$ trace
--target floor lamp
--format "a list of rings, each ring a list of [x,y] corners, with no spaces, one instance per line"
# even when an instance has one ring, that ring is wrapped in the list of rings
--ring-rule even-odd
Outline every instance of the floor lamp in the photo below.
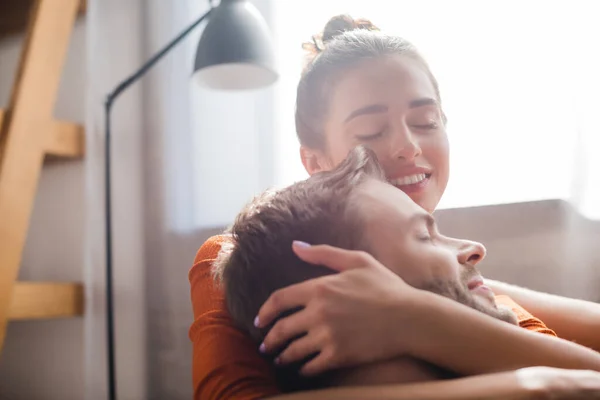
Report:
[[[107,337],[108,393],[110,400],[116,400],[116,377],[114,323],[113,276],[111,185],[111,112],[115,100],[128,88],[139,79],[193,30],[205,20],[208,20],[197,47],[193,78],[201,85],[209,88],[221,90],[239,90],[265,87],[275,82],[277,77],[274,67],[274,59],[272,41],[267,24],[258,11],[248,0],[222,0],[218,6],[209,0],[210,9],[153,56],[135,72],[119,84],[113,91],[108,94],[105,103],[105,210],[106,258],[106,315]]]

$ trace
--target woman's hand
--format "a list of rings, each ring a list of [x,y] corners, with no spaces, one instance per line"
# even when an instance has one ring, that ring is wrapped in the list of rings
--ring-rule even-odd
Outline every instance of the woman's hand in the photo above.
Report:
[[[276,363],[285,364],[302,360],[313,354],[319,354],[303,366],[301,372],[306,375],[318,374],[326,370],[392,358],[403,354],[410,342],[410,304],[416,303],[419,291],[408,285],[401,279],[365,252],[344,250],[325,245],[312,246],[295,241],[293,248],[298,257],[309,263],[323,265],[340,272],[287,287],[275,292],[260,309],[256,324],[261,327],[268,326],[281,312],[298,307],[305,307],[299,311],[276,322],[265,338],[261,351],[272,352],[302,334],[306,334],[290,343],[277,359]]]
[[[515,371],[520,384],[531,393],[539,394],[540,398],[573,400],[582,399],[600,399],[600,373],[594,371],[582,370],[570,370],[545,367],[531,367],[522,369]]]

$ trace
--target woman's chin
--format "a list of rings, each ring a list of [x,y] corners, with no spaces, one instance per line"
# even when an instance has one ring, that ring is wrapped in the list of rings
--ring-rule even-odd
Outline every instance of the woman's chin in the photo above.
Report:
[[[441,196],[436,192],[431,184],[429,190],[419,193],[413,193],[408,195],[413,201],[426,211],[431,214],[435,211],[439,203]]]
[[[443,189],[440,191],[438,187],[436,176],[434,173],[426,177],[423,181],[412,184],[404,185],[392,185],[407,194],[412,200],[426,211],[430,213],[434,212],[441,198],[441,193],[443,193]]]

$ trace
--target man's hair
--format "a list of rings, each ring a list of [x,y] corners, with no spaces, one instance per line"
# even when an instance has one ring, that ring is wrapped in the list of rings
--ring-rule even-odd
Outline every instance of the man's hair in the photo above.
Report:
[[[374,153],[366,147],[360,146],[350,152],[346,159],[334,170],[316,174],[304,181],[299,182],[279,191],[268,191],[258,196],[243,209],[230,229],[232,244],[215,267],[215,274],[223,281],[228,308],[234,321],[257,341],[262,341],[264,333],[254,327],[253,321],[259,309],[272,293],[281,288],[306,280],[332,273],[329,268],[305,263],[292,252],[292,243],[296,240],[314,244],[326,244],[347,249],[360,249],[363,243],[360,213],[353,212],[354,205],[352,191],[368,178],[384,180],[384,174]]]
[[[385,180],[385,176],[374,153],[370,149],[360,146],[350,152],[346,159],[334,170],[316,174],[304,181],[299,182],[279,191],[267,191],[250,202],[238,216],[230,229],[231,243],[223,248],[213,270],[217,279],[223,284],[228,308],[233,320],[239,328],[247,332],[259,344],[270,327],[259,329],[254,326],[254,320],[260,308],[273,292],[281,288],[310,279],[333,273],[329,268],[304,262],[293,253],[292,244],[295,240],[303,241],[314,245],[325,244],[347,249],[363,249],[362,224],[360,213],[354,211],[353,190],[369,178]],[[292,310],[280,316],[288,315],[298,310]]]

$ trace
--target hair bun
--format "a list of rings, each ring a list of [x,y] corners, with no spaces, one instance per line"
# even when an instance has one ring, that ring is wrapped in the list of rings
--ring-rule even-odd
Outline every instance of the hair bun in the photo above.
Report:
[[[355,19],[348,15],[345,14],[332,17],[325,26],[322,35],[322,41],[326,43],[345,32],[361,29],[372,30],[378,30],[378,28],[370,21],[366,19]]]
[[[325,26],[322,32],[312,37],[312,41],[303,44],[303,49],[307,52],[309,62],[325,49],[327,43],[345,32],[361,29],[375,31],[379,30],[372,22],[366,19],[355,19],[346,14],[343,14],[332,17]]]

